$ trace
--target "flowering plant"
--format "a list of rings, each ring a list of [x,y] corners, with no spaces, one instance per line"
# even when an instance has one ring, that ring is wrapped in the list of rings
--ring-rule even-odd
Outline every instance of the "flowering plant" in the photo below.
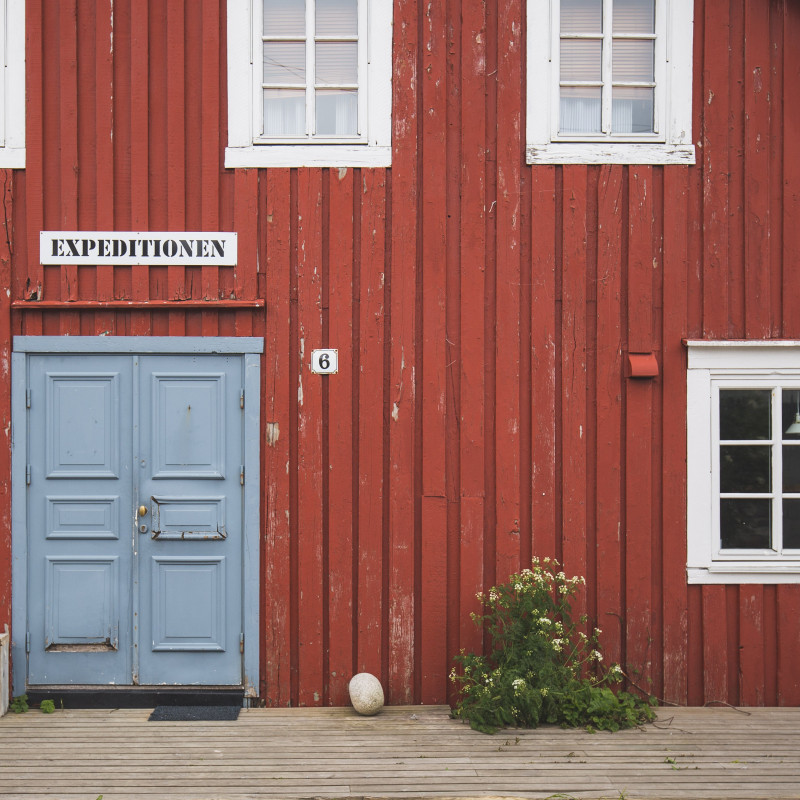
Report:
[[[618,664],[605,668],[599,644],[600,629],[594,628],[590,636],[581,629],[586,617],[581,618],[581,626],[572,619],[571,600],[585,580],[581,577],[567,578],[556,560],[534,558],[532,568],[510,576],[508,582],[478,595],[485,613],[472,615],[476,624],[485,626],[491,650],[487,656],[461,652],[449,677],[459,687],[459,698],[451,715],[468,720],[474,729],[490,733],[504,726],[535,727],[541,722],[608,730],[630,727],[653,719],[652,702],[623,691],[612,692],[610,685],[622,681],[623,673]]]

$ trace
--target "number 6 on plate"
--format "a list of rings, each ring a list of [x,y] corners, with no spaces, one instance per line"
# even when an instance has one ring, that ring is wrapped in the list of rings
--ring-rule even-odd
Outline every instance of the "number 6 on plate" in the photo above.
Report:
[[[311,356],[311,372],[318,374],[334,374],[338,372],[338,349],[317,349],[312,351]]]

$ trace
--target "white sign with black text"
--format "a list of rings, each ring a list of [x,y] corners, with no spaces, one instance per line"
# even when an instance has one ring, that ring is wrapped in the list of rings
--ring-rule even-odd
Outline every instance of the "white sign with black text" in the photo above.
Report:
[[[148,265],[233,266],[237,264],[237,234],[233,232],[111,232],[89,231],[41,231],[40,236],[40,264],[45,265],[65,264],[76,265]]]

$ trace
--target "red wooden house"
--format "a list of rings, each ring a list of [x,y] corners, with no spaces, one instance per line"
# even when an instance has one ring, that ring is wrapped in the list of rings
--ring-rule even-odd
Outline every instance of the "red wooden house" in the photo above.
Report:
[[[380,676],[391,703],[445,703],[453,654],[482,644],[470,617],[478,592],[546,554],[587,579],[584,609],[603,632],[604,649],[647,691],[678,704],[795,705],[800,700],[800,441],[792,426],[800,419],[800,224],[800,5],[794,0],[441,0],[4,0],[3,235],[0,239],[0,367],[3,371],[0,518],[0,627],[11,631],[14,691],[68,685],[235,685],[273,705],[345,704],[350,675],[365,670]],[[322,375],[327,358],[336,350],[339,371]]]

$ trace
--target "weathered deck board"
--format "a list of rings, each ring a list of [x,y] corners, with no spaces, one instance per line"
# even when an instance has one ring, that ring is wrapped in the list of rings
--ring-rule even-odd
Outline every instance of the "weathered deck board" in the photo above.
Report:
[[[156,797],[172,800],[256,800],[260,798],[353,798],[486,797],[647,798],[667,800],[686,798],[800,798],[800,709],[662,709],[657,724],[615,734],[545,728],[531,731],[509,730],[487,737],[448,717],[447,707],[394,707],[373,718],[363,718],[344,708],[243,710],[237,722],[148,723],[149,710],[64,710],[48,716],[35,711],[0,719],[0,795],[6,800],[82,799],[127,800]]]

